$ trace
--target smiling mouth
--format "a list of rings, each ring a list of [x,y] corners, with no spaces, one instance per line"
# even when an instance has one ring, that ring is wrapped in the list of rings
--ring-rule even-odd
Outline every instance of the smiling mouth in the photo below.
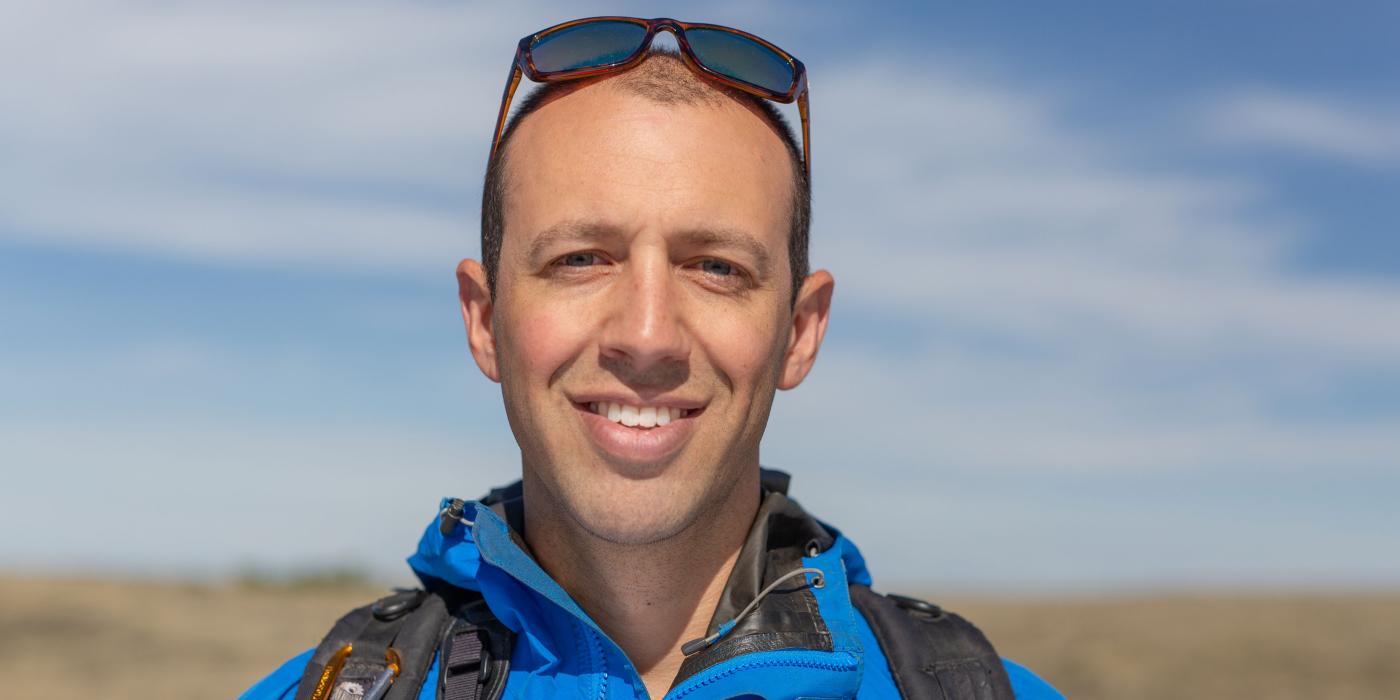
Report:
[[[586,407],[589,411],[613,422],[631,428],[648,429],[665,426],[673,421],[689,417],[697,413],[699,409],[687,409],[674,407],[634,405],[605,401],[587,403]]]
[[[578,401],[572,403],[582,420],[583,428],[596,449],[600,450],[611,470],[630,478],[650,478],[664,473],[680,450],[692,439],[698,427],[695,419],[707,409],[702,402],[672,400],[666,405],[625,403],[608,399]],[[681,402],[685,407],[673,405]]]

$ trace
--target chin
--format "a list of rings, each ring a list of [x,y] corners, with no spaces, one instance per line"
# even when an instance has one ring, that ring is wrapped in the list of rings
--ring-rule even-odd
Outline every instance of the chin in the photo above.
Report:
[[[671,475],[641,480],[612,474],[563,489],[564,505],[579,525],[596,538],[618,545],[647,545],[673,538],[700,520],[711,507],[716,495],[713,491],[714,478],[694,484],[683,483]]]

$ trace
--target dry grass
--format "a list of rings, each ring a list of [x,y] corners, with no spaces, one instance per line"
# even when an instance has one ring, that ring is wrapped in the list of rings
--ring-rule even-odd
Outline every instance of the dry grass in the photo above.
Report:
[[[1026,663],[1076,699],[1326,698],[1340,700],[1400,697],[1400,596],[1211,596],[1069,601],[942,600],[978,623],[1008,656]],[[9,669],[4,696],[37,700],[76,698],[230,698],[284,659],[316,642],[338,615],[377,596],[380,590],[353,585],[290,586],[198,585],[0,577],[0,667]]]
[[[3,696],[31,700],[107,698],[229,699],[291,656],[316,643],[339,615],[378,596],[380,590],[345,586],[315,587],[221,586],[102,581],[0,578],[0,667],[11,669]]]
[[[1295,700],[1308,699],[1348,700],[1400,698],[1400,595],[1303,596],[1263,595],[1204,596],[1200,595],[1126,599],[1019,601],[949,601],[949,605],[977,623],[1004,654],[1036,670],[1072,698],[1155,700],[1194,698]]]

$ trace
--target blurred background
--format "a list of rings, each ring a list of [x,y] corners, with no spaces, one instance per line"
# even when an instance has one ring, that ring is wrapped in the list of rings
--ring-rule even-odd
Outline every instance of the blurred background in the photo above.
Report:
[[[8,0],[0,6],[0,661],[23,672],[18,697],[231,697],[282,659],[316,642],[338,614],[411,577],[404,562],[443,495],[474,497],[516,478],[519,462],[495,386],[479,375],[465,349],[452,270],[460,257],[477,257],[480,181],[499,95],[517,38],[559,21],[595,14],[661,15],[739,26],[804,59],[811,73],[814,179],[813,264],[833,270],[838,288],[829,338],[811,379],[776,401],[763,461],[794,473],[793,495],[863,547],[879,588],[923,595],[968,612],[1001,648],[1075,697],[1395,697],[1400,690],[1400,109],[1397,4],[1204,3],[946,4],[583,2],[553,3]]]

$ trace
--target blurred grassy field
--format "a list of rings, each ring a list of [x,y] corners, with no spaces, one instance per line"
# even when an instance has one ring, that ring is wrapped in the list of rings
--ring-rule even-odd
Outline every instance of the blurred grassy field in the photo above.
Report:
[[[1073,698],[1087,700],[1211,698],[1329,699],[1336,700],[1400,698],[1400,595],[1319,596],[1247,595],[1055,600],[935,599],[978,623],[1004,654],[1033,668]],[[340,614],[380,595],[381,589],[360,584],[327,582],[296,585],[235,584],[217,585],[4,577],[0,577],[0,668],[7,669],[3,697],[39,700],[78,698],[230,698],[290,656],[314,644]]]

